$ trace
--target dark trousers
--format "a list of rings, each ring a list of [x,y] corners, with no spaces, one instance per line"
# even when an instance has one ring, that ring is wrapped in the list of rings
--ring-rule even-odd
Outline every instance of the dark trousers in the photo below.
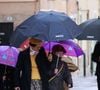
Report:
[[[12,83],[10,81],[4,80],[6,81],[0,81],[0,90],[14,90],[13,87]]]
[[[100,76],[98,74],[97,76],[97,82],[98,90],[100,90]]]

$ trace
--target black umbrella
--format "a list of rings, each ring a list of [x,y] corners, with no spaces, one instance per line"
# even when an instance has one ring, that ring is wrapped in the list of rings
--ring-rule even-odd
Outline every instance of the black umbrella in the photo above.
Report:
[[[10,43],[10,44],[14,46],[19,47],[20,44],[27,38],[32,36],[33,37],[44,40],[45,41],[59,41],[63,40],[72,39],[78,36],[81,32],[81,31],[78,25],[70,18],[65,14],[60,12],[50,11],[40,11],[40,12],[35,15],[34,15],[30,17],[17,27],[11,38]]]
[[[76,38],[79,40],[100,40],[100,18],[96,18],[94,19],[90,19],[84,22],[79,25],[82,29],[84,31]]]

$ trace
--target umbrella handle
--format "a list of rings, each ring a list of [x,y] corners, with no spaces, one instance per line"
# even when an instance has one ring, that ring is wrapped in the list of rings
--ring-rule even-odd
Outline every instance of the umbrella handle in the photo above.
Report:
[[[56,70],[58,67],[59,57],[59,53],[58,55],[56,65]]]
[[[52,52],[51,49],[51,42],[49,40],[49,52],[51,53]]]
[[[52,53],[50,51],[48,54],[48,59],[51,63],[52,59]]]

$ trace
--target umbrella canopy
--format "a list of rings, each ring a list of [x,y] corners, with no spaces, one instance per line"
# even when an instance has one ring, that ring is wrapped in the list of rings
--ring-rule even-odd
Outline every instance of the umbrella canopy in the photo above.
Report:
[[[0,64],[3,64],[9,66],[15,67],[16,65],[19,52],[17,48],[9,46],[0,46]]]
[[[79,40],[99,40],[100,42],[100,18],[95,18],[97,19],[91,19],[84,22],[79,25],[82,29],[84,31],[76,38]]]
[[[22,43],[20,43],[22,44],[18,47],[24,50],[25,49],[29,47],[29,39],[27,39]]]
[[[46,41],[58,41],[63,40],[72,39],[78,36],[81,32],[81,31],[78,25],[70,18],[65,14],[60,12],[52,11],[41,11],[36,14],[30,17],[18,26],[15,31],[11,37],[10,44],[14,46],[19,47],[19,46],[23,41],[29,37],[34,37],[38,39],[40,39]]]
[[[44,44],[44,48],[48,51],[52,52],[52,47],[57,44],[58,44],[62,45],[65,49],[66,51],[66,55],[70,56],[74,56],[77,57],[84,54],[83,50],[81,49],[79,45],[74,42],[70,40],[66,40],[68,41],[55,42],[53,42],[47,43],[49,42],[45,43]]]

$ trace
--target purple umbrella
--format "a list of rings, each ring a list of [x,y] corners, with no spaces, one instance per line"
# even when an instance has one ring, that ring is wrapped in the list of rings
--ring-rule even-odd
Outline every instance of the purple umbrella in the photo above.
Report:
[[[44,47],[47,51],[51,52],[52,51],[52,47],[57,44],[58,44],[62,45],[65,49],[66,51],[66,55],[70,56],[74,56],[77,57],[84,54],[84,53],[80,46],[74,42],[70,40],[67,40],[67,41],[53,42],[48,42],[44,43]]]
[[[15,67],[16,65],[19,52],[17,48],[10,46],[0,46],[0,64],[3,64],[9,66]]]

